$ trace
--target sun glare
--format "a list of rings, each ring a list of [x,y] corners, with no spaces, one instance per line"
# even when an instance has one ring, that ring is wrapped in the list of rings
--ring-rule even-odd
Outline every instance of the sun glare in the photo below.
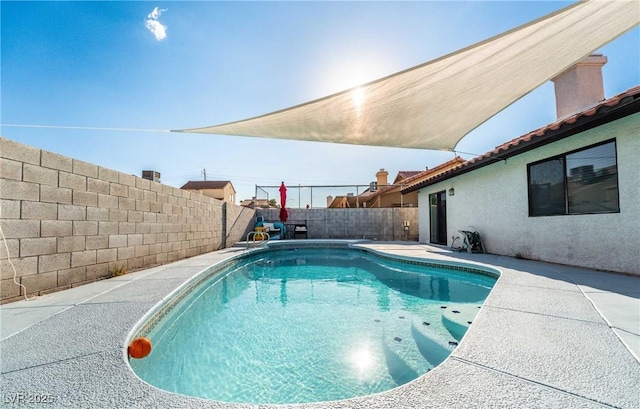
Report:
[[[365,92],[363,88],[361,87],[357,87],[359,88],[355,88],[352,92],[352,98],[354,106],[357,111],[359,111],[362,109],[362,105],[364,101],[365,96]]]
[[[388,62],[374,56],[360,56],[349,61],[344,59],[328,61],[323,67],[322,77],[326,80],[317,84],[319,95],[329,95],[358,87],[388,75],[392,72],[392,68]]]
[[[366,375],[373,365],[375,360],[372,352],[368,346],[362,346],[352,352],[350,356],[350,361],[358,372],[360,376]]]

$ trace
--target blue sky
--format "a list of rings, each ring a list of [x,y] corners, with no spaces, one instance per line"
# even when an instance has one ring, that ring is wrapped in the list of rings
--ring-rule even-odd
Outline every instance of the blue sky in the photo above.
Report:
[[[1,1],[1,123],[10,124],[165,130],[207,126],[259,115],[322,97],[439,57],[515,27],[573,3],[552,1],[282,2],[13,2]],[[452,152],[342,145],[229,136],[129,131],[2,127],[0,132],[5,138],[138,176],[143,169],[160,171],[163,183],[178,187],[190,180],[201,180],[205,168],[208,180],[232,180],[240,199],[253,197],[256,185],[318,185],[369,184],[380,167],[388,170],[391,181],[400,170],[423,170],[453,158]],[[555,105],[552,83],[546,83],[465,137],[456,148],[459,152],[481,154],[508,140],[555,121]],[[638,27],[598,50],[610,59],[603,69],[606,98],[640,84],[640,31]],[[314,192],[314,205],[323,205],[325,192]],[[148,27],[161,28],[155,34]]]

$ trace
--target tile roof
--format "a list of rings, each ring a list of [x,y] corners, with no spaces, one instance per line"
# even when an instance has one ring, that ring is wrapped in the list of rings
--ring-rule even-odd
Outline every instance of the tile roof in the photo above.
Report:
[[[214,189],[223,189],[226,185],[231,183],[231,181],[189,181],[179,189],[193,190]]]
[[[381,187],[375,192],[366,198],[366,200],[369,200],[391,190],[395,188],[402,188],[402,186],[407,185],[413,183],[418,183],[417,181],[421,179],[430,175],[436,175],[443,172],[442,170],[454,164],[461,164],[465,162],[463,158],[457,157],[453,158],[453,159],[443,163],[433,168],[422,171],[405,171],[405,173],[413,173],[413,175],[404,179],[402,179],[400,184],[397,184]],[[400,191],[404,194],[404,190]]]
[[[425,180],[429,180],[436,177],[442,173],[446,173],[445,169],[453,166],[452,170],[457,168],[466,162],[465,160],[458,156],[433,168],[425,170],[414,176],[403,181],[403,185],[409,184],[409,187],[403,188],[402,192],[403,194],[411,192],[412,190],[406,191],[414,185],[418,184]]]
[[[640,86],[636,86],[611,98],[607,99],[592,107],[578,113],[561,118],[554,122],[538,129],[504,143],[484,154],[462,163],[456,167],[403,189],[401,193],[405,194],[433,184],[471,171],[565,138],[605,124],[612,121],[640,112]]]
[[[395,179],[394,180],[393,184],[396,184],[397,182],[405,180],[423,172],[424,171],[398,171],[398,173]]]

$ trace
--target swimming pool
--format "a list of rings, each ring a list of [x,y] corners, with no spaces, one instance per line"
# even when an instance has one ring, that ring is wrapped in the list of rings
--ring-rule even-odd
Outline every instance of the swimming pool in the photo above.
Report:
[[[228,402],[258,403],[300,403],[342,399],[385,391],[408,382],[425,373],[443,361],[457,345],[495,282],[495,277],[381,258],[361,250],[342,248],[284,249],[261,251],[232,261],[190,289],[187,295],[174,298],[148,320],[137,335],[146,335],[153,343],[153,352],[146,358],[129,362],[139,378],[159,388],[177,393]]]

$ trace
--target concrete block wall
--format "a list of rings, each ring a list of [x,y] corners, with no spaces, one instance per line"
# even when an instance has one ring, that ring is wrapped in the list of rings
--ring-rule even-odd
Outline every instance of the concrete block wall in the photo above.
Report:
[[[307,225],[309,239],[367,239],[383,241],[418,241],[419,229],[418,208],[357,208],[335,209],[331,208],[307,209],[288,209],[289,215],[287,222],[292,224],[303,223]],[[266,221],[279,221],[279,209],[259,209],[256,215],[262,215]],[[404,230],[403,221],[409,221],[409,231]]]
[[[0,238],[0,300],[4,302],[22,299],[26,288],[26,294],[42,294],[109,277],[115,269],[122,268],[128,271],[165,263],[220,249],[225,234],[227,247],[238,241],[242,233],[227,235],[224,231],[222,201],[95,165],[0,138],[0,224],[4,238]],[[254,210],[244,211],[238,206],[228,205],[226,225],[243,232],[252,227]],[[24,288],[14,283],[14,277]]]
[[[241,206],[235,206],[227,205],[227,214],[226,243],[227,247],[236,242],[245,240],[248,233],[253,230],[256,218],[256,211],[253,209]]]

